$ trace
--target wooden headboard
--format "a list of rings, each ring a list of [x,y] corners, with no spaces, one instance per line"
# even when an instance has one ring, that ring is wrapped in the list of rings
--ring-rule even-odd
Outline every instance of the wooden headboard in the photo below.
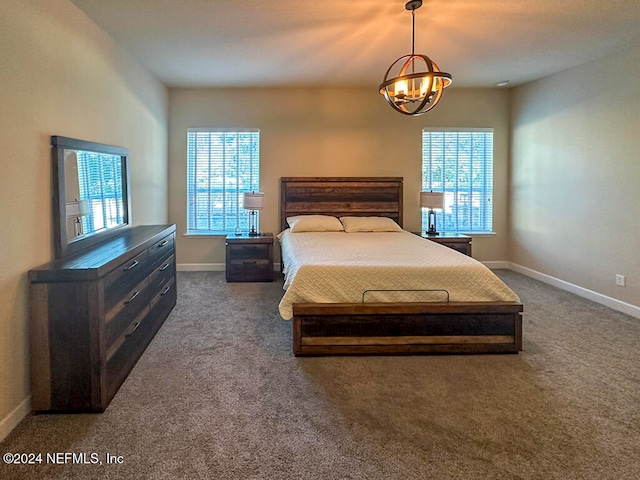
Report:
[[[281,204],[280,227],[281,231],[287,228],[286,218],[291,216],[309,214],[333,215],[337,217],[344,216],[384,216],[394,219],[402,228],[403,202],[403,177],[281,177]]]

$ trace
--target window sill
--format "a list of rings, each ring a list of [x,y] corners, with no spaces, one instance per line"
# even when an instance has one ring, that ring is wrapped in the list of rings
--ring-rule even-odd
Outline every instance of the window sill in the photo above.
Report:
[[[189,239],[198,238],[224,238],[229,234],[234,232],[211,232],[195,233],[192,232],[188,233],[182,234],[183,238],[191,238]]]
[[[461,231],[457,233],[460,233],[470,237],[492,237],[497,235],[497,233],[495,232],[467,232]]]

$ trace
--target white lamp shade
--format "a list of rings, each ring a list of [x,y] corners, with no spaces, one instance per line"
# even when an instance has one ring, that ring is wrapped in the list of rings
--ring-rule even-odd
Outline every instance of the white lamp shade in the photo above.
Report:
[[[249,193],[244,193],[243,206],[244,210],[263,210],[263,205],[264,193],[260,192],[253,192]]]
[[[90,213],[90,204],[89,200],[85,199],[84,200],[69,202],[66,203],[66,217],[76,217],[85,216]]]
[[[420,204],[421,208],[438,209],[443,209],[443,198],[444,196],[442,192],[420,192]]]

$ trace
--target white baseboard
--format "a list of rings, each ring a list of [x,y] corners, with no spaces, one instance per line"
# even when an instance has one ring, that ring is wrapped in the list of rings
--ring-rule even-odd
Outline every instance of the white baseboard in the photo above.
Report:
[[[570,283],[514,263],[510,262],[504,262],[509,265],[506,268],[566,291],[568,291],[579,296],[604,305],[612,309],[640,319],[640,306],[633,305],[607,296],[599,293]]]
[[[31,411],[31,396],[29,395],[11,412],[5,418],[0,421],[0,442],[4,440],[9,434]]]
[[[226,267],[225,263],[212,263],[208,264],[176,264],[176,270],[179,271],[225,271]],[[280,263],[274,263],[273,267],[274,271],[280,271]]]
[[[223,263],[211,263],[209,264],[176,264],[176,271],[225,271],[226,265]]]
[[[508,269],[512,268],[510,262],[504,261],[486,261],[484,262],[480,262],[482,263],[490,269],[492,270],[499,269]]]

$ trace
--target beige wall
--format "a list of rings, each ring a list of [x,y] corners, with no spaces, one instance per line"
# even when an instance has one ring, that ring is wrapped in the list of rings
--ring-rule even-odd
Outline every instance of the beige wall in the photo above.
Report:
[[[67,0],[3,0],[0,5],[0,158],[0,214],[2,219],[0,265],[0,440],[28,408],[29,384],[28,304],[27,270],[51,260],[52,254],[51,184],[50,135],[59,135],[129,147],[131,156],[132,214],[134,224],[167,222],[167,121],[168,91],[123,53],[104,33]]]
[[[474,239],[474,256],[482,260],[507,260],[507,217],[508,91],[494,89],[472,90],[451,88],[446,91],[441,102],[432,112],[420,117],[407,117],[393,111],[373,87],[357,89],[170,89],[169,166],[169,219],[178,226],[177,264],[224,264],[224,240],[220,238],[183,238],[186,228],[186,132],[188,127],[257,127],[261,133],[261,189],[265,194],[265,207],[262,212],[261,231],[277,232],[279,221],[279,178],[285,176],[404,176],[405,229],[420,231],[419,193],[421,184],[421,130],[425,127],[494,127],[495,200],[494,237]]]
[[[633,45],[623,52],[515,89],[512,100],[512,130],[511,259],[516,264],[598,293],[640,307],[640,45]],[[627,287],[617,287],[614,282],[616,273],[626,275]]]

